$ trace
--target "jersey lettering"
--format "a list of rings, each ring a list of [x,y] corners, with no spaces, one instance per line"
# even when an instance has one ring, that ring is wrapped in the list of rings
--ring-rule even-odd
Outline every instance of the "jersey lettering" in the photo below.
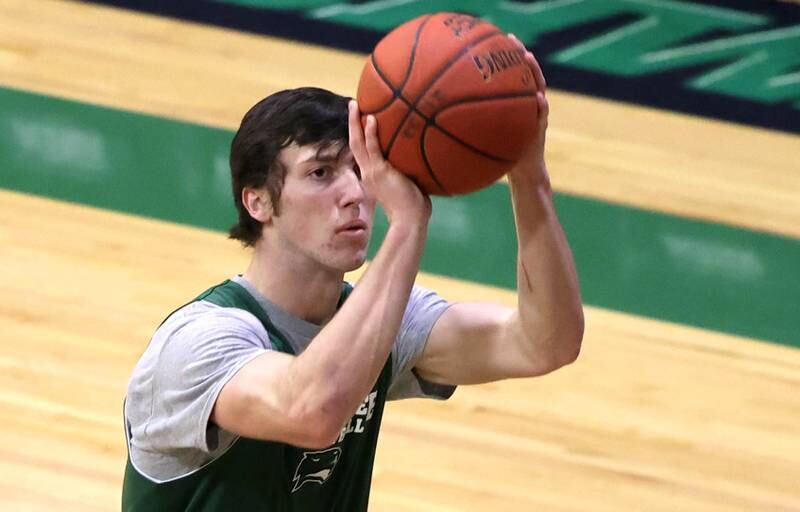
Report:
[[[343,427],[337,440],[336,443],[341,443],[349,433],[363,433],[367,424],[372,417],[377,397],[377,391],[373,391],[364,399],[355,413]]]

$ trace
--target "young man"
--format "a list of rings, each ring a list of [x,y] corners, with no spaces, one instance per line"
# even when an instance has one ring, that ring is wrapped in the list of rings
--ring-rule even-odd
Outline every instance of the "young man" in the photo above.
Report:
[[[123,510],[187,510],[366,511],[376,442],[385,400],[410,397],[448,398],[456,385],[542,375],[576,359],[583,332],[582,310],[572,256],[553,208],[543,153],[548,110],[541,70],[529,52],[526,57],[538,81],[540,137],[509,177],[519,243],[518,270],[519,301],[516,310],[485,303],[448,303],[437,295],[414,285],[431,215],[431,203],[412,182],[385,161],[378,146],[376,121],[370,115],[363,130],[356,103],[321,89],[306,88],[276,93],[254,106],[244,118],[231,147],[231,171],[239,221],[230,234],[255,249],[246,272],[212,288],[169,316],[158,329],[132,375],[124,408],[129,454],[123,490]],[[344,273],[364,264],[376,200],[386,212],[390,225],[378,252],[355,288],[343,282]]]

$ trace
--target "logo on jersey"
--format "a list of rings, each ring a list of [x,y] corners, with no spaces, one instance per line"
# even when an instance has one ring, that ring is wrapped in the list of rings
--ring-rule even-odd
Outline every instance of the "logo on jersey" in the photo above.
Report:
[[[343,450],[339,447],[333,447],[319,451],[305,451],[298,465],[293,478],[294,486],[292,490],[293,493],[307,483],[323,485],[329,478],[342,456]],[[373,390],[363,401],[355,413],[343,427],[335,443],[340,445],[349,434],[362,434],[367,431],[366,427],[372,418],[376,402],[378,392]]]
[[[342,453],[342,448],[335,447],[320,451],[305,452],[297,467],[296,471],[293,478],[294,486],[291,492],[295,492],[307,483],[313,483],[321,485],[329,478],[340,458]]]

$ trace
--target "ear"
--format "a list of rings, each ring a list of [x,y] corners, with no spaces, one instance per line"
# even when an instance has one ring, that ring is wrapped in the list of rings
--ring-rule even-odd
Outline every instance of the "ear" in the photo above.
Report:
[[[244,187],[242,191],[242,203],[252,218],[264,224],[270,223],[274,213],[270,198],[266,188],[261,188],[257,189],[248,187]]]

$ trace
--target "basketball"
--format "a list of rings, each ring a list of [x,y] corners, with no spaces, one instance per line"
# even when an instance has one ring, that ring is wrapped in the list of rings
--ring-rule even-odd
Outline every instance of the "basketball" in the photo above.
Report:
[[[428,194],[438,195],[466,194],[488,186],[510,170],[536,135],[537,125],[536,81],[524,57],[525,51],[508,38],[507,34],[489,22],[468,15],[453,13],[437,13],[419,17],[400,25],[381,40],[367,60],[358,85],[357,100],[363,116],[371,114],[377,118],[379,141],[385,157],[395,167],[408,175]]]

